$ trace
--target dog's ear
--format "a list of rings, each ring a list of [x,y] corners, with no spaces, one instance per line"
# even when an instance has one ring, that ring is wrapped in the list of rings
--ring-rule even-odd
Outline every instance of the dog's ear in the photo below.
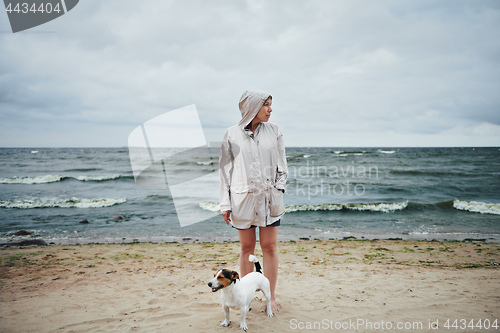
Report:
[[[232,271],[231,274],[231,280],[235,280],[239,279],[239,275],[236,271]]]

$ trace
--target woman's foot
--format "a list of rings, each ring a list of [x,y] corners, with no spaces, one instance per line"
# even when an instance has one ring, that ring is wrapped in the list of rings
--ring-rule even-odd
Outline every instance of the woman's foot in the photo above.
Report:
[[[271,307],[273,312],[280,312],[280,309],[281,307],[277,305],[276,301],[275,300],[271,300]]]

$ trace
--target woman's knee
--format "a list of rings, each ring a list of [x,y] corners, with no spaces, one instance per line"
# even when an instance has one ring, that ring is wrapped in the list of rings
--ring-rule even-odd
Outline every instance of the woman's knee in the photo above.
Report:
[[[270,254],[276,254],[277,252],[277,227],[269,227],[265,228],[261,228],[260,231],[260,245],[263,252],[263,253]]]
[[[241,250],[240,248],[241,254],[254,254],[255,250],[255,243],[249,243],[243,244],[242,242],[241,246]]]
[[[273,255],[277,253],[277,246],[276,242],[272,242],[262,242],[260,243],[261,247],[263,253]]]

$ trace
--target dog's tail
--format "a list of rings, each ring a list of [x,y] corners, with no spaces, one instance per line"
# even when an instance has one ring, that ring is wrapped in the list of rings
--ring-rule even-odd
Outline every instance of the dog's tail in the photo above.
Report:
[[[261,273],[262,275],[262,269],[260,264],[256,257],[253,255],[249,255],[249,261],[254,263],[256,271],[257,272]]]

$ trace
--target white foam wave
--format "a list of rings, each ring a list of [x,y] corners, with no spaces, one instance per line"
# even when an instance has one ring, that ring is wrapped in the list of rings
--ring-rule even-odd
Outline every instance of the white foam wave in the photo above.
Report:
[[[74,197],[69,199],[53,198],[41,198],[30,200],[31,199],[8,201],[0,201],[0,207],[5,208],[15,208],[23,209],[44,208],[96,208],[107,207],[126,202],[126,198],[95,198],[91,199],[87,198],[78,198]]]
[[[9,178],[0,178],[0,184],[40,184],[47,183],[56,182],[60,181],[66,177],[59,175],[44,175],[46,176],[26,177],[17,177],[17,176]]]
[[[0,178],[0,184],[29,184],[27,185],[36,184],[40,184],[56,182],[60,181],[64,179],[72,178],[81,181],[102,181],[116,179],[120,177],[120,175],[93,176],[76,176],[76,177],[57,175],[43,175],[45,176],[23,177],[18,177],[16,176],[8,178]]]
[[[363,211],[386,212],[392,212],[405,209],[409,203],[406,200],[405,202],[391,203],[383,203],[361,204],[330,204],[308,205],[285,205],[285,212],[289,213],[293,212],[306,211],[338,211],[344,209],[356,211]],[[213,202],[202,202],[198,204],[202,209],[211,211],[215,212],[220,210],[220,207],[219,203]]]
[[[216,163],[213,161],[200,161],[196,163],[199,165],[203,165],[206,166],[211,165]]]
[[[453,207],[457,209],[476,213],[500,215],[500,204],[488,203],[473,201],[467,201],[455,199],[453,202]]]
[[[117,175],[103,176],[83,176],[71,177],[81,181],[100,181],[116,179],[120,177],[120,175],[116,174]]]
[[[346,208],[352,210],[364,211],[387,212],[391,212],[405,209],[408,205],[407,201],[403,202],[391,203],[383,203],[361,204],[350,204],[346,205]]]
[[[284,207],[286,212],[309,211],[330,210],[340,210],[344,207],[341,205],[326,204],[322,205],[288,205]],[[220,210],[220,204],[216,202],[209,202],[205,201],[198,204],[202,209],[215,212]]]
[[[304,211],[335,211],[345,209],[349,210],[362,211],[387,212],[391,212],[405,209],[409,203],[405,201],[406,202],[392,203],[382,203],[362,204],[358,203],[354,204],[333,204],[311,205],[300,205],[286,206],[285,211],[289,212]]]
[[[395,151],[386,151],[379,149],[378,152],[385,154],[393,154],[397,152]]]
[[[343,207],[343,205],[331,204],[323,204],[321,205],[289,205],[285,206],[285,212],[310,211],[332,211],[341,210]]]
[[[303,158],[309,158],[313,155],[303,155]]]
[[[200,202],[199,205],[202,209],[214,212],[216,212],[220,211],[220,204],[216,202],[212,202],[204,201],[205,202]]]

